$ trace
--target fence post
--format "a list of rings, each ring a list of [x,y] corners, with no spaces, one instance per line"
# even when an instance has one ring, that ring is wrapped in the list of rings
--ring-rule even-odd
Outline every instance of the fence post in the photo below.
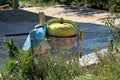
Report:
[[[35,26],[36,29],[41,27],[44,22],[46,21],[46,16],[45,18],[44,12],[39,12],[39,24]]]
[[[82,30],[78,30],[78,54],[80,57],[81,59],[82,55],[82,43],[83,35],[83,31]]]

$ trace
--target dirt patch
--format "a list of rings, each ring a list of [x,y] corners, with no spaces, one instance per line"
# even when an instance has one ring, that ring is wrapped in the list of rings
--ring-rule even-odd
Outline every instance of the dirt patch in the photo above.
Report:
[[[26,8],[22,8],[22,10],[24,10],[36,13],[40,12],[44,12],[46,15],[55,17],[59,18],[63,17],[64,18],[73,20],[77,22],[85,22],[96,23],[96,22],[98,19],[107,17],[109,14],[109,13],[103,10],[94,9],[88,8],[81,8],[74,6],[54,6],[50,7],[42,7],[44,8],[38,7]]]

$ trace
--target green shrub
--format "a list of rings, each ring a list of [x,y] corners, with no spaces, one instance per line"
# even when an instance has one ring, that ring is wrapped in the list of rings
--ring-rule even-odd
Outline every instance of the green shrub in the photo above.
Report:
[[[0,5],[3,5],[7,3],[7,0],[0,0]]]
[[[14,43],[12,39],[11,38],[10,42],[5,41],[8,55],[8,61],[5,66],[4,70],[2,72],[3,80],[20,80],[24,79],[27,80],[27,79],[31,80],[35,80],[38,73],[35,71],[37,71],[37,67],[34,60],[34,54],[31,54],[31,52],[25,52],[18,49]]]
[[[120,0],[113,0],[109,1],[109,8],[110,6],[109,11],[112,13],[120,13]]]
[[[20,8],[21,7],[25,7],[29,5],[32,6],[53,6],[59,4],[57,1],[53,0],[20,0],[19,3]]]
[[[38,59],[38,55],[37,55],[33,53],[35,51],[31,50],[26,52],[21,50],[18,50],[18,49],[13,42],[13,40],[9,41],[11,42],[5,42],[7,47],[8,57],[8,61],[5,66],[3,70],[2,71],[2,76],[3,80],[40,80],[38,79],[47,80],[68,80],[73,79],[78,76],[83,75],[85,74],[84,69],[83,69],[79,66],[78,65],[78,61],[77,59],[72,62],[71,61],[66,63],[67,62],[63,60],[64,55],[62,55],[62,53],[57,56],[59,57],[54,58],[48,57],[48,58],[44,60],[40,58],[41,59]]]
[[[112,50],[110,49],[111,50],[105,53],[106,54],[108,55],[104,57],[104,58],[100,56],[99,55],[99,59],[100,63],[95,66],[91,71],[91,73],[94,75],[92,76],[94,80],[119,80],[120,78],[120,73],[119,75],[120,71],[120,61],[119,63],[120,59],[120,57],[119,59],[120,55],[119,50],[118,50],[120,47],[116,46],[115,48],[117,48]]]
[[[96,80],[100,79],[101,80],[119,80],[120,78],[120,73],[119,75],[120,71],[120,57],[119,59],[120,55],[120,45],[119,47],[120,43],[120,38],[119,40],[120,36],[120,31],[119,27],[120,25],[116,25],[116,20],[118,19],[119,15],[118,16],[119,12],[118,10],[117,13],[116,13],[116,9],[114,9],[113,8],[112,13],[115,13],[111,15],[110,16],[110,17],[102,21],[106,24],[104,25],[108,25],[106,26],[110,27],[111,36],[110,43],[109,43],[107,52],[103,53],[107,56],[103,57],[101,57],[98,53],[100,63],[94,68],[97,70],[92,70],[93,74],[95,74],[93,78]],[[116,14],[117,14],[118,15],[114,15]]]

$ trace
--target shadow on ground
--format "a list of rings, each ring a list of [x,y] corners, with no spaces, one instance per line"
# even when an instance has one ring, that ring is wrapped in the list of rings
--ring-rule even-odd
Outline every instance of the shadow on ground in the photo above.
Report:
[[[80,16],[93,16],[95,14],[107,13],[105,12],[107,11],[95,9],[89,8],[81,8],[76,6],[72,6],[68,5],[69,6],[58,6],[63,8],[67,11],[63,12],[66,13],[73,12]],[[58,14],[60,14],[59,12]]]
[[[15,34],[28,33],[33,29],[35,25],[39,24],[39,15],[35,13],[30,12],[23,10],[9,10],[7,11],[0,11],[0,29],[1,27],[0,32],[0,36],[4,36],[10,34]],[[53,17],[47,16],[46,15],[46,20],[48,20],[52,18]]]
[[[8,10],[6,11],[0,11],[0,22],[11,23],[15,23],[28,22],[32,23],[37,22],[39,22],[39,15],[35,13],[30,12],[23,10]],[[46,20],[48,20],[52,18],[53,17],[47,16],[46,15]]]

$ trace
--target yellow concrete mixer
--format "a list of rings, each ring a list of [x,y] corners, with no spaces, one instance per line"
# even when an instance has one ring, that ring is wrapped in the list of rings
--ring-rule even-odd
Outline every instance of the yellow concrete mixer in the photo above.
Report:
[[[58,19],[52,19],[48,21],[47,21],[46,25],[47,23],[47,34],[48,42],[52,48],[52,49],[59,50],[66,50],[71,49],[74,44],[77,32],[76,30],[77,26],[76,23],[71,20],[67,20],[62,18]]]

